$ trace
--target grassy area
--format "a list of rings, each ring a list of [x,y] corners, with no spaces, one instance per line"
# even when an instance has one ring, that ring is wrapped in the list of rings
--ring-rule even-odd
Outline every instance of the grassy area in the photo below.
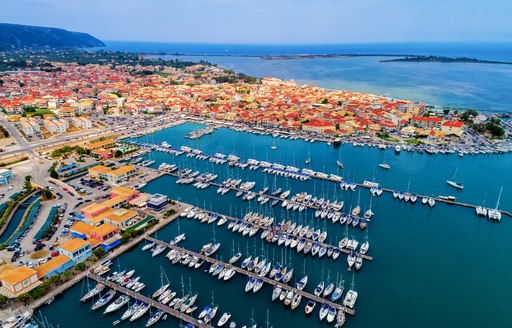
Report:
[[[424,143],[419,140],[415,139],[408,139],[404,141],[408,144],[410,144],[419,145]]]

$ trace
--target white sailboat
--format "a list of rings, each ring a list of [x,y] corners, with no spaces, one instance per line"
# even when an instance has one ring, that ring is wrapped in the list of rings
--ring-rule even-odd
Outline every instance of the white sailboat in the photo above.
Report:
[[[501,187],[498,199],[496,205],[497,206],[493,209],[489,209],[488,212],[488,218],[494,220],[501,221],[501,212],[502,211],[498,210],[498,205],[499,207],[503,187]]]
[[[456,181],[455,181],[458,168],[458,164],[455,169],[450,176],[448,180],[446,180],[446,183],[451,186],[457,189],[464,189],[464,188],[463,184]]]

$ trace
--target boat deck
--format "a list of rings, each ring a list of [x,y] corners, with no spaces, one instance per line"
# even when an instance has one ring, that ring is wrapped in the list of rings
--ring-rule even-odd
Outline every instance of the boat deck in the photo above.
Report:
[[[278,285],[286,287],[287,290],[291,290],[295,293],[302,295],[302,297],[313,300],[320,304],[326,303],[334,307],[339,310],[342,310],[346,313],[350,315],[355,315],[355,310],[347,308],[339,304],[317,296],[304,291],[299,290],[293,287],[266,277],[260,277],[255,273],[227,263],[181,247],[167,243],[165,242],[148,236],[145,239],[151,242],[154,242],[160,245],[166,246],[167,248],[174,249],[183,253],[198,257],[209,263],[219,263],[224,265],[224,267],[229,267],[234,269],[235,271],[248,277],[252,277],[257,279],[260,278],[266,283],[273,286]]]

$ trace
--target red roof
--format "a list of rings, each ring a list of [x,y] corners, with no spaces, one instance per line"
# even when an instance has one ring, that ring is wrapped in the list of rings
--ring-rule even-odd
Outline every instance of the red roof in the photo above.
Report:
[[[432,117],[424,117],[414,116],[413,118],[412,116],[412,121],[418,121],[435,122],[442,122],[442,118]]]
[[[442,124],[443,126],[452,127],[461,128],[464,124],[463,122],[459,121],[447,121]]]

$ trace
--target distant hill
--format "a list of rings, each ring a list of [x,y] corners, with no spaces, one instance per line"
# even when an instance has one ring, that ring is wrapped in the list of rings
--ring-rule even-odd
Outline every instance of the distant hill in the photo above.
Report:
[[[103,47],[106,46],[102,41],[86,33],[73,32],[58,28],[42,27],[14,24],[0,23],[0,50],[14,50],[28,48],[36,49],[47,48],[80,48]]]

